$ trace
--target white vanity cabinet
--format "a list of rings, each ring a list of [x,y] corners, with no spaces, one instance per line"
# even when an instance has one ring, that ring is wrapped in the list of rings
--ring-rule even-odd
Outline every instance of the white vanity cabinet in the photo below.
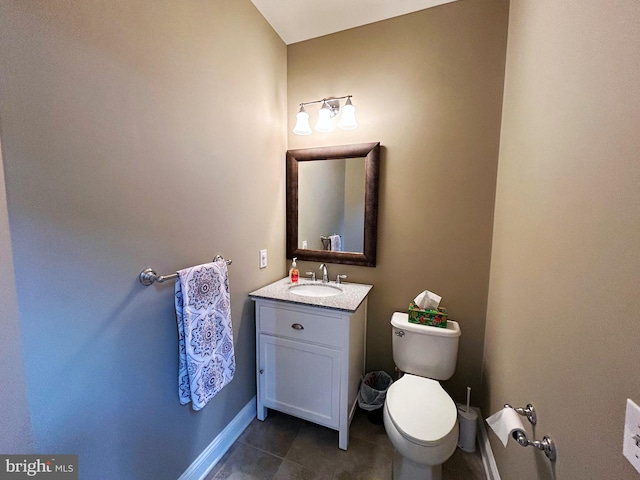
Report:
[[[266,419],[268,407],[339,431],[339,448],[346,450],[348,443],[348,429],[357,404],[357,396],[361,378],[364,374],[367,298],[363,299],[355,311],[350,311],[291,303],[254,297],[256,307],[257,415],[260,420]]]

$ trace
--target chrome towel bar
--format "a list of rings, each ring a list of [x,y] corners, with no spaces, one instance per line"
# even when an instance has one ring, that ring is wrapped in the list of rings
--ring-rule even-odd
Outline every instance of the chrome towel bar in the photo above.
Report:
[[[179,274],[175,273],[167,275],[159,275],[151,268],[147,268],[140,272],[139,276],[139,280],[142,285],[147,286],[151,285],[154,283],[162,283],[168,280],[172,280],[176,278]],[[216,255],[213,261],[217,261],[221,260],[225,261],[227,265],[231,264],[233,260],[228,260],[224,259],[221,255]]]

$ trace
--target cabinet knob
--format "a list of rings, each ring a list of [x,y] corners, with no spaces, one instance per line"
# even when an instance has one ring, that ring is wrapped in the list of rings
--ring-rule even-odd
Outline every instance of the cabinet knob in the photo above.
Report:
[[[259,372],[261,374],[265,373],[264,372],[264,369],[260,369]]]
[[[303,330],[304,328],[304,326],[298,323],[295,323],[290,326],[294,329],[299,330]]]

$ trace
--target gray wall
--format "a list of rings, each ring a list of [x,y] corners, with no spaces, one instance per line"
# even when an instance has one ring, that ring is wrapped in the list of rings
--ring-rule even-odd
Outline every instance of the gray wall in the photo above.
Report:
[[[31,452],[31,437],[29,413],[26,401],[26,392],[19,323],[19,318],[9,231],[4,176],[4,170],[0,168],[0,301],[2,312],[0,324],[0,337],[2,341],[0,351],[0,429],[0,452],[8,454],[17,453]],[[2,167],[3,163],[2,149],[0,141],[0,167]]]
[[[640,2],[624,0],[611,4],[600,1],[511,0],[508,48],[485,351],[485,413],[496,411],[506,402],[518,405],[534,404],[538,413],[537,438],[549,434],[558,445],[558,459],[554,473],[543,453],[511,444],[506,448],[491,434],[492,445],[503,479],[636,479],[640,476],[622,455],[625,405],[627,397],[640,404],[640,350],[637,343],[640,338],[640,139],[638,127],[640,123]]]
[[[440,294],[453,319],[460,321],[462,332],[457,372],[445,387],[460,401],[464,400],[467,384],[479,393],[482,360],[500,124],[508,12],[508,1],[481,0],[457,2],[288,46],[288,89],[289,149],[380,141],[382,148],[378,234],[378,262],[375,268],[329,265],[331,279],[338,273],[348,274],[348,281],[374,284],[369,300],[367,351],[367,370],[383,369],[393,374],[390,322],[393,311],[407,311],[409,302],[425,288]],[[326,97],[352,94],[359,126],[356,130],[298,136],[292,133],[299,103]],[[303,262],[300,271],[317,270],[318,264]],[[313,125],[318,111],[307,107]]]
[[[25,370],[23,383],[19,369],[16,377],[18,398],[26,385],[35,453],[79,453],[82,477],[112,479],[177,478],[255,394],[255,353],[253,307],[246,293],[284,275],[284,152],[286,148],[286,47],[248,0],[159,2],[149,0],[83,1],[44,1],[2,2],[0,9],[0,115],[9,220]],[[136,277],[148,265],[163,274],[211,260],[218,252],[233,260],[230,277],[237,369],[236,378],[200,413],[179,405],[177,393],[177,337],[173,306],[173,283],[143,288]],[[9,307],[9,323],[2,322],[2,350],[19,357],[19,339],[15,339],[16,316]],[[269,268],[258,270],[259,249],[269,250]],[[30,417],[20,412],[18,428]],[[0,369],[4,392],[8,373]],[[3,239],[2,256],[9,252]],[[4,240],[7,225],[0,225]]]

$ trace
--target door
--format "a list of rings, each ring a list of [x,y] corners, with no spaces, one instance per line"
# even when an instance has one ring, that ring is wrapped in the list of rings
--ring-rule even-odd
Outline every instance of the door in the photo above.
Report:
[[[261,334],[260,339],[260,389],[264,406],[278,410],[313,422],[337,429],[339,425],[340,373],[340,351],[333,348]]]

